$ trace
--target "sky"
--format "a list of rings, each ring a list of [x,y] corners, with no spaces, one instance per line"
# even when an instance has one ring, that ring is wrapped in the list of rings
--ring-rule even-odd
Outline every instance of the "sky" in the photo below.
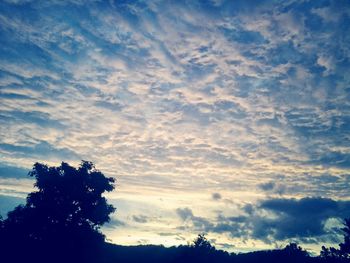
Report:
[[[83,160],[92,161],[105,175],[115,177],[117,182],[115,191],[106,196],[117,209],[110,222],[101,229],[110,242],[127,245],[146,244],[162,244],[166,246],[186,244],[202,232],[218,248],[236,252],[276,248],[295,241],[313,253],[318,253],[322,245],[336,245],[343,239],[338,230],[342,219],[350,216],[350,4],[347,0],[265,0],[150,1],[18,0],[0,1],[0,211],[3,217],[33,191],[33,180],[27,175],[36,161],[57,166],[63,161],[76,166]]]

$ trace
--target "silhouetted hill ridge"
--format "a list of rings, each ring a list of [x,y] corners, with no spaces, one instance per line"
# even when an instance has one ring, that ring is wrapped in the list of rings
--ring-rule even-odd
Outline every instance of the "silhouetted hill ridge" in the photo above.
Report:
[[[220,250],[213,249],[212,251],[201,251],[191,246],[166,247],[159,245],[148,245],[124,246],[106,243],[104,254],[107,259],[102,259],[102,263],[117,262],[133,263],[140,262],[167,262],[171,263],[180,262],[216,262],[249,263],[258,262],[262,263],[267,262],[275,263],[285,262],[283,263],[296,262],[304,263],[331,262],[317,257],[312,257],[305,253],[291,253],[283,249],[256,251],[252,252],[235,254]]]

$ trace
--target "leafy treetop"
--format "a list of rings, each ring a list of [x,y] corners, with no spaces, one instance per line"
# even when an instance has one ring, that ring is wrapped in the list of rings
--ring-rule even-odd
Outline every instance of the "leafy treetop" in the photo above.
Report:
[[[114,179],[106,177],[98,170],[94,166],[91,162],[83,161],[79,167],[75,168],[66,163],[62,162],[60,166],[56,167],[52,167],[39,163],[35,163],[32,170],[29,175],[36,178],[35,187],[38,189],[28,195],[26,204],[17,207],[12,211],[8,213],[8,217],[1,222],[1,227],[0,232],[5,242],[9,243],[13,242],[27,244],[35,242],[42,242],[39,244],[56,244],[58,247],[64,245],[73,247],[77,244],[100,242],[104,240],[104,236],[99,230],[100,226],[109,221],[109,215],[116,210],[112,205],[108,204],[106,198],[101,195],[105,192],[111,192],[114,188]]]

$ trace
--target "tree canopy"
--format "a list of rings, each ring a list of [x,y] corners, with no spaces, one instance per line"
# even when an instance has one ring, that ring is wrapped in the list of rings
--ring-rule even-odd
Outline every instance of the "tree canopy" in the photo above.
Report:
[[[34,185],[38,190],[28,194],[25,205],[17,206],[13,211],[9,212],[7,218],[1,221],[0,227],[1,245],[2,249],[8,247],[7,251],[30,247],[30,250],[41,248],[42,250],[63,251],[74,251],[78,253],[78,250],[89,246],[93,246],[104,241],[104,235],[99,231],[100,227],[110,219],[110,214],[114,212],[115,208],[107,202],[106,198],[102,196],[104,192],[111,192],[114,188],[115,179],[104,176],[91,162],[83,161],[79,167],[75,168],[64,162],[59,167],[52,167],[39,163],[35,163],[32,170],[29,175],[37,180]]]

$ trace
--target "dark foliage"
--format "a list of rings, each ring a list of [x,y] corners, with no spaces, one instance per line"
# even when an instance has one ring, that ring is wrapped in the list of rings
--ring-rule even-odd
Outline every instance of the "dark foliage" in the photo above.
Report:
[[[213,246],[210,243],[206,238],[204,234],[200,234],[194,241],[192,245],[179,247],[177,255],[175,256],[172,262],[204,262],[202,263],[209,262],[230,262],[230,254],[222,250],[218,250]]]
[[[203,235],[199,235],[192,245],[166,248],[162,246],[135,246],[127,247],[110,244],[106,244],[105,250],[103,254],[107,255],[103,260],[97,262],[111,263],[115,262],[136,263],[140,262],[149,263],[196,263],[209,262],[232,263],[293,263],[320,263],[319,258],[309,256],[307,252],[301,249],[300,247],[293,243],[287,245],[284,249],[280,249],[239,254],[230,254],[222,250],[218,250],[213,246],[209,242]]]
[[[322,250],[320,255],[322,259],[328,262],[340,263],[345,262],[350,262],[350,218],[346,219],[345,219],[343,223],[344,227],[343,226],[342,230],[344,234],[344,242],[339,244],[339,249],[333,247],[327,248],[323,246]]]
[[[253,263],[258,262],[262,262],[277,263],[281,262],[286,263],[292,263],[296,262],[305,263],[318,262],[318,258],[310,257],[308,253],[295,243],[291,243],[282,249],[269,250],[265,251],[259,251],[243,254],[238,254],[235,258],[235,262]]]
[[[83,161],[77,169],[63,162],[60,167],[49,167],[40,163],[36,163],[29,175],[36,178],[35,186],[38,190],[28,195],[26,204],[17,207],[9,213],[7,218],[1,221],[0,230],[0,246],[2,250],[2,257],[9,257],[11,262],[16,262],[25,259],[25,261],[31,260],[51,262],[55,261],[60,262],[69,259],[81,259],[89,254],[92,248],[96,249],[104,244],[104,236],[99,230],[100,226],[109,220],[109,215],[115,210],[102,195],[106,191],[112,191],[114,187],[114,179],[105,177],[100,171],[96,170],[92,163]]]

